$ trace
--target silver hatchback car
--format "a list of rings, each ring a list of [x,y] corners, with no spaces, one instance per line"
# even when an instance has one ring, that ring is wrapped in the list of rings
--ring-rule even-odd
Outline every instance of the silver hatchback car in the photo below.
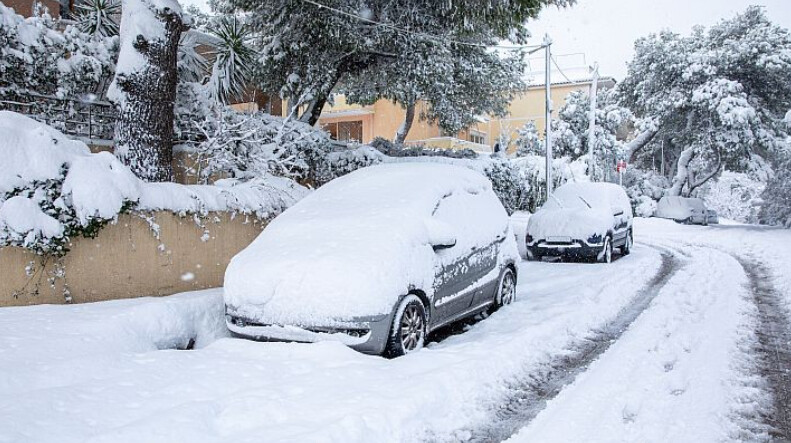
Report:
[[[477,172],[458,166],[417,162],[367,167],[328,183],[276,218],[250,246],[234,257],[226,272],[225,295],[227,326],[234,335],[261,340],[312,342],[322,340],[339,341],[359,351],[393,357],[420,349],[431,331],[451,322],[511,303],[516,297],[518,251],[510,227],[507,213],[492,190],[490,180]]]

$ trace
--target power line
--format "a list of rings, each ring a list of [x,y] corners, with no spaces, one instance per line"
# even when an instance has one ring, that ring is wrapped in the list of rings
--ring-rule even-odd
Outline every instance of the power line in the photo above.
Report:
[[[489,45],[460,41],[446,38],[446,37],[414,31],[402,28],[395,25],[374,20],[349,12],[338,9],[318,2],[314,0],[301,0],[304,2],[326,10],[364,22],[379,26],[385,27],[402,33],[425,38],[440,43],[444,43],[448,42],[454,44],[475,47],[499,49],[509,49],[513,50],[522,49],[531,49],[530,54],[544,48],[546,45]]]
[[[560,73],[565,79],[568,83],[574,83],[565,73],[560,67],[555,57],[554,56],[550,58],[553,64],[554,64]],[[551,66],[548,66],[547,69],[551,69]]]

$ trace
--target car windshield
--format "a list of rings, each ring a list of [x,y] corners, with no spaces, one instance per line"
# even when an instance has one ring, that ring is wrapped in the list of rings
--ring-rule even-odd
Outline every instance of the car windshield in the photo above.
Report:
[[[563,189],[559,189],[556,193],[552,194],[547,202],[543,206],[544,209],[589,209],[595,207],[595,201],[591,202],[582,196],[574,192],[563,192]]]

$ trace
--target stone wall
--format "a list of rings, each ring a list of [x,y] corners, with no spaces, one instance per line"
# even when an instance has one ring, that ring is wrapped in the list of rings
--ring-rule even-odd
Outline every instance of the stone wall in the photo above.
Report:
[[[73,238],[69,253],[59,259],[38,256],[23,248],[13,247],[0,248],[0,306],[10,306],[49,303],[79,303],[145,296],[161,296],[186,291],[222,286],[225,269],[232,257],[257,237],[266,224],[254,217],[217,213],[195,220],[192,216],[180,217],[167,211],[151,214],[122,214],[116,223],[105,226],[95,239]],[[145,217],[149,218],[159,229],[158,239],[152,229],[152,225]]]

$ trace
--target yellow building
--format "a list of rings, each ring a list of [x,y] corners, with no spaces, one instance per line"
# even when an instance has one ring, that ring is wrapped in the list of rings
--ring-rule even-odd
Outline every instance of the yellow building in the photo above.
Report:
[[[406,144],[422,144],[433,147],[447,149],[469,148],[483,152],[492,152],[494,145],[502,140],[508,141],[510,153],[516,148],[513,144],[518,135],[516,131],[532,120],[542,135],[545,130],[545,89],[543,84],[529,86],[510,103],[508,115],[502,118],[483,116],[469,128],[456,134],[446,134],[435,124],[420,120],[419,116],[425,110],[427,105],[421,101],[417,104],[414,122],[406,139]],[[369,144],[376,136],[392,140],[405,117],[405,110],[399,105],[387,100],[380,100],[369,106],[351,105],[346,103],[344,95],[335,96],[335,105],[325,107],[319,120],[319,125],[330,133],[334,139],[342,141],[356,141]],[[553,83],[551,89],[554,116],[563,105],[568,94],[575,91],[589,91],[592,85],[592,79],[578,81]],[[597,86],[601,89],[614,87],[615,81],[611,78],[600,78]]]
[[[347,104],[343,95],[337,95],[332,106],[326,106],[321,115],[318,125],[329,132],[334,139],[342,141],[355,141],[369,144],[376,136],[392,140],[404,120],[406,111],[398,104],[383,99],[369,106],[352,105]],[[435,124],[424,121],[418,117],[426,110],[426,103],[418,101],[415,112],[415,119],[406,139],[405,144],[423,144],[433,147],[447,149],[456,149],[469,148],[480,151],[490,151],[492,146],[488,144],[487,126],[484,119],[467,129],[455,134],[446,134]]]
[[[509,107],[508,115],[502,118],[494,117],[489,119],[486,131],[492,146],[502,138],[509,142],[509,153],[515,150],[514,142],[518,136],[518,130],[531,121],[536,125],[539,134],[543,137],[546,127],[545,105],[546,101],[545,84],[536,84],[529,87],[514,98]],[[551,83],[552,118],[557,118],[557,113],[565,103],[566,98],[570,93],[578,91],[589,92],[593,83],[592,79],[582,79],[569,82]],[[598,85],[599,90],[615,87],[615,79],[608,77],[599,78]]]

